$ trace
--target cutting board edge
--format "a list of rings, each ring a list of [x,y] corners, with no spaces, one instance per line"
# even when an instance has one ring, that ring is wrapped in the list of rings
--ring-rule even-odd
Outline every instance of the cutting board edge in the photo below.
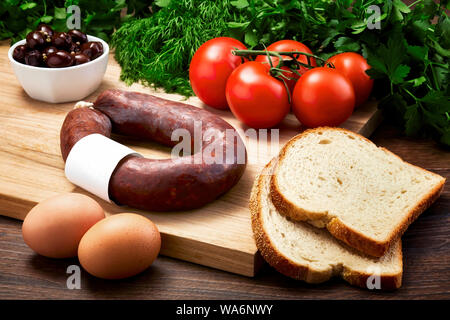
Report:
[[[262,265],[262,261],[259,260],[259,252],[255,246],[254,250],[250,252],[242,251],[221,246],[193,239],[184,238],[177,235],[162,233],[162,243],[161,254],[170,257],[198,264],[220,270],[249,277],[254,277]]]

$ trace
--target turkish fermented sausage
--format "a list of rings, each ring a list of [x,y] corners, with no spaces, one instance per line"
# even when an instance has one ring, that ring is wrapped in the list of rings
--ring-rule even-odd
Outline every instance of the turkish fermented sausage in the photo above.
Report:
[[[94,102],[93,108],[80,108],[72,110],[66,117],[61,132],[61,149],[64,161],[75,143],[83,137],[91,133],[99,133],[109,137],[111,132],[141,139],[153,140],[168,146],[175,146],[179,141],[172,141],[172,133],[178,128],[190,133],[191,147],[195,146],[195,126],[201,124],[201,138],[203,142],[202,148],[190,155],[177,158],[163,159],[151,159],[129,155],[119,163],[112,175],[109,185],[109,195],[112,200],[119,204],[146,210],[157,211],[187,210],[197,208],[210,202],[226,192],[238,182],[245,169],[247,156],[243,142],[233,127],[221,118],[203,109],[141,93],[118,90],[106,90]],[[211,143],[216,143],[220,148],[211,148]],[[223,153],[222,157],[217,158],[217,150]],[[226,136],[234,133],[234,137]],[[214,161],[220,158],[224,161]],[[196,157],[201,156],[200,161]]]

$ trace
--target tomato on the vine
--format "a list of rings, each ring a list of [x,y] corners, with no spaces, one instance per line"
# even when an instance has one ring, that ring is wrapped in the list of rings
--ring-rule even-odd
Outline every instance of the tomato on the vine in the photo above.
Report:
[[[366,74],[366,70],[371,69],[364,57],[356,53],[352,52],[344,52],[336,55],[328,59],[326,63],[331,63],[334,65],[335,69],[347,76],[352,83],[354,87],[356,100],[356,107],[360,105],[365,102],[368,98],[371,92],[373,85],[373,80]]]
[[[289,111],[290,107],[287,90],[283,83],[279,80],[271,76],[269,71],[262,63],[251,61],[243,64],[234,70],[228,79],[226,90],[226,97],[230,108],[235,117],[247,125],[254,128],[270,128],[281,122]]]
[[[324,67],[318,67],[308,71],[298,80],[293,93],[292,100],[292,106],[294,114],[302,124],[308,127],[329,126],[337,126],[344,122],[353,112],[355,104],[355,93],[351,81],[345,76],[335,69]]]
[[[247,49],[244,44],[235,39],[227,37],[218,37],[210,40],[201,45],[195,53],[191,61],[189,71],[189,76],[191,85],[194,92],[202,102],[214,108],[223,109],[227,109],[227,103],[225,95],[225,91],[227,80],[233,70],[241,64],[243,58],[232,55],[232,50],[237,49],[243,50]]]
[[[297,41],[291,40],[280,40],[269,45],[266,49],[269,51],[299,51],[307,53],[312,54],[312,51],[305,45]],[[280,68],[287,71],[282,73],[290,79],[286,81],[291,93],[292,93],[296,83],[299,77],[298,75],[290,71],[288,67],[284,66]],[[269,59],[267,55],[260,55],[256,57],[255,61],[263,63],[267,66],[270,66]],[[306,55],[299,55],[295,58],[301,63],[308,64],[308,59]],[[302,66],[296,70],[301,74],[303,74],[310,69],[306,67]],[[272,56],[271,61],[273,66],[276,67],[280,58]],[[310,57],[310,63],[313,67],[317,66],[315,58]],[[288,56],[282,55],[283,60],[292,60],[292,58]]]

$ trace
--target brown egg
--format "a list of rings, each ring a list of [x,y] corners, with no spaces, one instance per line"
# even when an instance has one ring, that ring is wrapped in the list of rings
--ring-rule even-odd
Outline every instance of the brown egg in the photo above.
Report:
[[[76,256],[79,243],[86,231],[97,222],[105,217],[102,207],[95,201],[89,197],[81,194],[73,193],[68,193],[55,196],[39,203],[28,213],[24,220],[22,227],[22,233],[25,243],[33,250],[41,255],[52,258],[66,258]]]
[[[83,237],[78,248],[78,255],[80,263],[85,270],[96,277],[107,279],[121,279],[135,275],[147,269],[153,262],[159,253],[161,245],[160,233],[154,223],[141,215],[129,213],[122,213],[110,216],[94,225]]]

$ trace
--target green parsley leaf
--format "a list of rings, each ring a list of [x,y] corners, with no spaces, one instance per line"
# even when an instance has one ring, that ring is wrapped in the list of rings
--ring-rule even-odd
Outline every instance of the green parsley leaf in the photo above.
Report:
[[[40,18],[40,22],[44,23],[48,23],[47,24],[51,22],[53,19],[53,17],[51,16],[43,16]]]
[[[415,135],[418,133],[422,126],[422,119],[418,109],[418,106],[416,104],[407,107],[406,110],[405,116],[404,116],[406,121],[405,126],[405,133],[410,136]]]
[[[250,47],[254,47],[258,45],[259,43],[257,33],[252,30],[248,30],[245,34],[245,38],[244,38],[246,43],[249,44]]]
[[[417,60],[422,61],[422,60],[426,60],[428,55],[428,47],[422,46],[409,46],[408,44],[407,49],[407,51],[409,55],[410,55]]]
[[[421,85],[427,81],[426,77],[422,76],[421,77],[415,78],[407,81],[407,82],[412,84],[414,86],[412,87],[417,87]]]
[[[436,38],[440,39],[440,43],[442,47],[446,48],[450,48],[450,18],[446,15],[441,15],[436,25],[435,34]]]
[[[20,9],[25,10],[31,9],[36,7],[37,4],[34,2],[28,2],[30,3],[25,3],[21,5],[20,4]]]
[[[66,9],[64,8],[60,8],[56,7],[54,8],[55,12],[55,18],[58,19],[65,19],[67,15]]]
[[[443,93],[445,92],[439,91],[429,91],[424,97],[419,100],[424,103],[435,107],[434,111],[439,114],[443,114],[447,112],[450,112],[450,98]]]
[[[403,13],[407,13],[411,12],[410,8],[403,2],[400,0],[394,0],[393,3],[394,7],[399,10],[399,11]]]
[[[348,37],[339,37],[336,41],[334,45],[336,49],[337,50],[341,52],[352,51],[356,51],[360,50],[360,44],[352,39]]]
[[[402,64],[403,65],[398,65],[394,71],[395,72],[392,72],[390,76],[391,80],[394,84],[398,84],[403,82],[405,77],[407,76],[410,70],[410,67]]]

